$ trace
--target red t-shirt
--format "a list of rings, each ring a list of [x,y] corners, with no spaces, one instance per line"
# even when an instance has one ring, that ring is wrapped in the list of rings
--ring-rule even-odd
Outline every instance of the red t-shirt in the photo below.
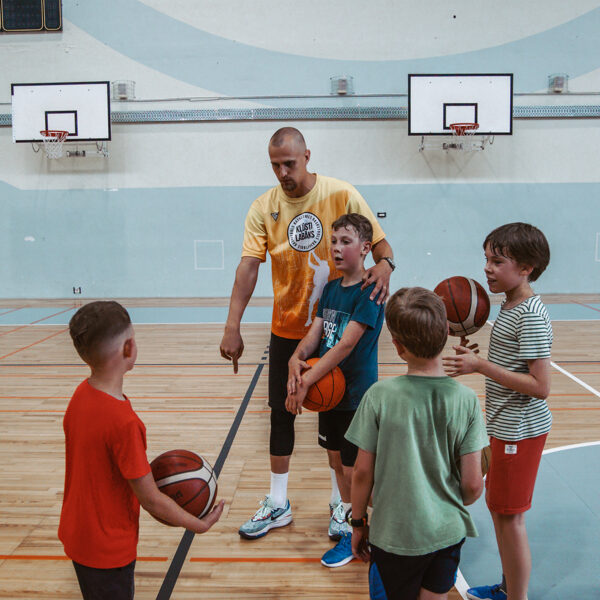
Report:
[[[127,480],[142,477],[151,471],[146,455],[146,428],[134,411],[128,399],[122,401],[91,386],[86,379],[79,385],[72,396],[63,421],[66,441],[66,468],[64,497],[58,534],[68,557],[83,565],[96,568],[114,568],[124,566],[136,559],[140,505]]]

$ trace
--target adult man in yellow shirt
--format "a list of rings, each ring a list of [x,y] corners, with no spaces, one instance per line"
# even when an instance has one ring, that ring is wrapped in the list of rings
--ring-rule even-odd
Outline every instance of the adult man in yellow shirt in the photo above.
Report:
[[[221,356],[232,361],[235,374],[244,348],[240,330],[241,319],[255,287],[260,263],[265,262],[267,250],[271,256],[274,300],[269,359],[269,405],[271,409],[270,456],[271,470],[271,491],[261,503],[261,509],[238,530],[242,538],[253,539],[266,535],[270,529],[289,524],[293,518],[287,494],[287,481],[290,459],[294,444],[294,415],[284,410],[287,393],[288,361],[297,345],[307,332],[317,307],[314,290],[337,275],[329,252],[331,224],[344,213],[359,213],[369,218],[373,227],[373,257],[376,264],[368,270],[364,287],[376,282],[371,299],[381,303],[388,297],[390,275],[395,267],[392,250],[367,203],[353,186],[343,181],[307,171],[310,154],[302,134],[296,128],[286,127],[275,132],[269,143],[270,162],[280,184],[253,201],[246,218],[242,257],[238,267],[230,301],[229,312],[220,348]],[[335,474],[332,470],[332,504],[337,490]],[[331,523],[329,532],[331,537],[336,538],[335,524]],[[330,505],[330,513],[336,507]]]

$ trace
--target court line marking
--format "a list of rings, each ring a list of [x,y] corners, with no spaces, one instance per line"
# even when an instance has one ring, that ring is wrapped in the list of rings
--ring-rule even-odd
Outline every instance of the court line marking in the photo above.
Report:
[[[600,441],[593,441],[591,442],[586,442],[561,446],[549,449],[543,451],[543,455],[549,454],[561,451],[590,446],[600,445]],[[466,594],[467,591],[470,587],[459,568],[457,571],[457,578],[455,584],[455,588],[463,599],[464,600],[468,600]]]
[[[5,315],[22,309],[25,306],[21,306],[21,307],[11,309],[2,313],[0,313],[0,316],[4,316]]]
[[[576,301],[572,301],[573,303],[590,309],[595,311],[600,312],[600,309],[598,309],[594,307],[587,304],[578,302]]]
[[[556,369],[571,379],[590,392],[600,398],[600,392],[577,377],[565,369],[562,368],[552,361],[550,363],[552,367]]]
[[[37,320],[27,324],[22,324],[14,329],[6,332],[0,333],[0,336],[6,335],[24,328],[29,326],[38,324],[48,319],[53,317],[75,309],[76,307],[72,306],[66,309]],[[9,326],[13,326],[14,324],[9,325],[0,325],[2,327]],[[64,324],[56,324],[56,326],[64,326]],[[47,327],[47,324],[43,325]]]
[[[54,333],[42,339],[23,347],[18,349],[3,356],[0,356],[0,361],[8,357],[25,350],[29,348],[45,341],[51,338],[68,331],[68,328],[66,328]]]
[[[250,384],[243,399],[214,465],[214,472],[218,480],[222,468],[237,434],[240,425],[254,390],[266,363],[262,362],[257,368]],[[183,535],[168,569],[156,598],[158,600],[169,600],[180,573],[195,534],[187,529]],[[265,361],[269,353],[268,346],[264,352],[261,360]]]

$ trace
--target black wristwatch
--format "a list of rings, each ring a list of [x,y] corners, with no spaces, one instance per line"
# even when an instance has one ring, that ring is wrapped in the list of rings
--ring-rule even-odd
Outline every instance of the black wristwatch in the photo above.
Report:
[[[346,522],[353,527],[366,527],[368,524],[368,516],[366,513],[361,519],[354,519],[352,516],[352,512],[350,508],[346,514]]]
[[[390,257],[381,257],[378,262],[385,261],[388,263],[392,270],[392,272],[395,270],[396,266],[392,258]]]

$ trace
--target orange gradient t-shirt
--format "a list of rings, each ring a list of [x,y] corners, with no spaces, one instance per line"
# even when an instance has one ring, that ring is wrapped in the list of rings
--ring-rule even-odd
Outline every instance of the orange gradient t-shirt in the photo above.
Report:
[[[339,276],[331,259],[330,253],[331,225],[341,214],[358,213],[368,218],[373,226],[373,245],[382,240],[385,235],[365,200],[353,186],[338,179],[317,175],[316,183],[309,193],[299,198],[289,198],[279,186],[272,188],[253,202],[246,217],[242,256],[256,257],[265,262],[267,251],[271,257],[274,300],[272,323],[272,332],[281,337],[300,340],[306,333],[316,313],[319,298],[326,283]]]

